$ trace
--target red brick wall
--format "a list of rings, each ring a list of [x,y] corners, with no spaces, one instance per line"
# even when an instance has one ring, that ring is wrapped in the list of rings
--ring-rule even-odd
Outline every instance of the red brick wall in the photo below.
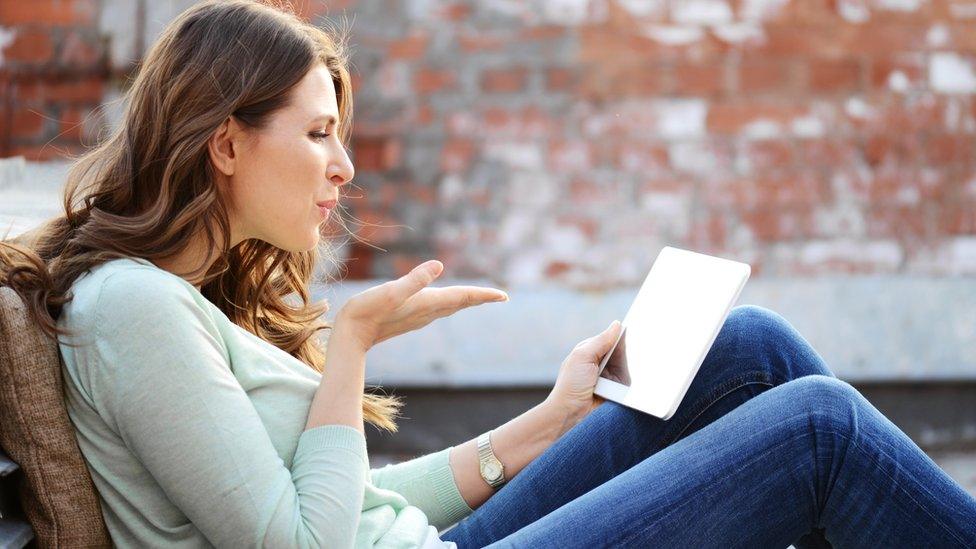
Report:
[[[32,160],[55,159],[82,151],[84,143],[91,143],[97,128],[84,121],[92,118],[92,111],[103,101],[108,76],[104,40],[98,28],[99,0],[0,0],[0,43],[2,47],[0,73],[0,156],[22,155]]]
[[[353,245],[352,276],[393,276],[429,257],[444,259],[449,275],[492,277],[510,283],[558,282],[578,286],[638,283],[660,245],[671,244],[750,261],[756,275],[819,275],[839,273],[976,274],[976,2],[959,0],[659,0],[538,0],[522,2],[306,2],[316,21],[326,12],[352,20],[357,105],[354,150],[358,171],[348,202],[354,215],[370,224],[361,233],[386,251]],[[70,146],[74,135],[55,137],[62,125],[31,122],[28,105],[63,123],[92,106],[100,57],[97,44],[78,62],[65,58],[67,41],[92,36],[89,3],[47,0],[37,5],[77,7],[67,15],[63,9],[3,10],[2,26],[16,30],[15,42],[4,47],[4,75],[39,71],[62,84],[44,84],[41,96],[9,75],[1,152],[36,154],[37,146],[51,139]]]

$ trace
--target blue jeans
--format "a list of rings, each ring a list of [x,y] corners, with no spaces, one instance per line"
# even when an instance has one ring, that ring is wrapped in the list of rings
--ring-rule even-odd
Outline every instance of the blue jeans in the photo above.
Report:
[[[472,547],[762,547],[976,547],[976,500],[935,464],[926,454],[850,385],[837,379],[807,341],[782,316],[761,307],[739,306],[732,311],[675,415],[668,422],[606,401],[539,455],[480,507],[440,536],[464,549]]]

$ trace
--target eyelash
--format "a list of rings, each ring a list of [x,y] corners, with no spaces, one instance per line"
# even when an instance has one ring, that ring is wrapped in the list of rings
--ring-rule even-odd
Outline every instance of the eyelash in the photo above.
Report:
[[[309,134],[313,139],[318,140],[323,140],[329,137],[331,134],[319,132],[313,132]]]

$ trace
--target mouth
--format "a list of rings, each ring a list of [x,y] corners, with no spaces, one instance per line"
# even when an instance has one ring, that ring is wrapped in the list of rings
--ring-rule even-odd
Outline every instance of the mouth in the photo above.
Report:
[[[329,200],[317,202],[315,203],[321,215],[322,219],[327,219],[331,211],[331,210],[335,208],[337,204],[337,200],[333,199]]]

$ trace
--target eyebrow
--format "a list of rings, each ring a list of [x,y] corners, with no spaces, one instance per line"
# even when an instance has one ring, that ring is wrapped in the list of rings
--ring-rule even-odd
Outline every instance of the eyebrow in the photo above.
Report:
[[[334,115],[328,114],[322,114],[312,118],[311,122],[325,121],[329,124],[333,125],[337,123],[337,119]]]

